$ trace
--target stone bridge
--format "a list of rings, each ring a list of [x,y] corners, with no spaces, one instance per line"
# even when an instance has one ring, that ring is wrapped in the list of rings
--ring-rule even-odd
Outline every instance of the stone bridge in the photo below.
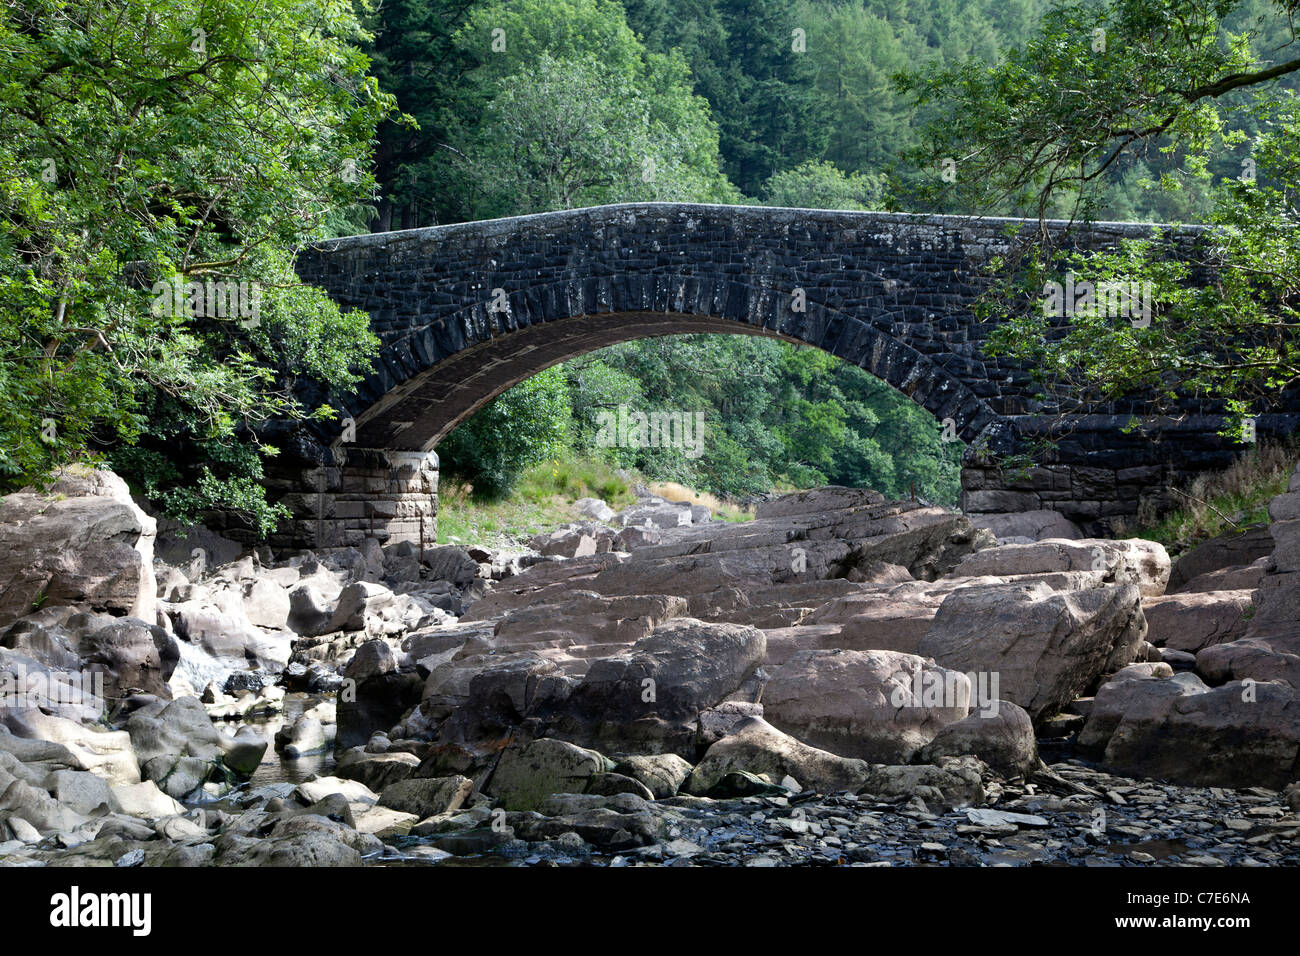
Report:
[[[1029,472],[999,469],[995,456],[1016,452],[1062,423],[1041,401],[1027,371],[981,350],[991,328],[971,315],[970,304],[984,287],[983,267],[991,255],[1008,250],[1016,230],[1038,228],[1037,221],[706,205],[653,203],[618,205],[337,239],[303,250],[297,266],[302,279],[325,289],[341,306],[366,309],[383,344],[376,368],[354,395],[339,395],[312,384],[303,397],[340,408],[340,420],[277,435],[283,453],[269,481],[295,515],[275,543],[324,547],[357,542],[367,536],[433,543],[437,506],[437,443],[458,424],[503,391],[551,365],[610,344],[650,336],[689,333],[761,334],[822,348],[871,372],[922,406],[964,443],[962,506],[971,513],[1053,508],[1100,534],[1150,500],[1160,508],[1172,483],[1228,463],[1242,447],[1217,436],[1222,419],[1206,408],[1157,422],[1156,434],[1123,434],[1121,427],[1142,405],[1069,418],[1054,450]],[[1149,225],[1104,223],[1071,234],[1070,243],[1098,249],[1150,231]],[[1258,419],[1258,434],[1290,433],[1298,416],[1274,413]]]

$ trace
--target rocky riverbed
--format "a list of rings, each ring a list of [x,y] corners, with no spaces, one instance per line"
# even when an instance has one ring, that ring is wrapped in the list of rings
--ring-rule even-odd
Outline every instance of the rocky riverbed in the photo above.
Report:
[[[69,472],[50,490],[6,496],[0,508],[0,724],[0,863],[7,865],[707,865],[711,866],[924,865],[1280,865],[1300,862],[1300,474],[1272,505],[1272,525],[1205,545],[1173,562],[1153,541],[1089,539],[1054,513],[970,517],[857,489],[823,488],[764,502],[750,523],[713,522],[707,510],[648,496],[619,514],[593,498],[578,503],[586,520],[538,537],[516,553],[359,540],[356,547],[293,555],[250,550],[202,529],[161,533],[111,472]]]

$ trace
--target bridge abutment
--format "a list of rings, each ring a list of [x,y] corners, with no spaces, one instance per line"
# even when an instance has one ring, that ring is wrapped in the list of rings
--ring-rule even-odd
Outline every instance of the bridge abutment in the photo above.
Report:
[[[1188,503],[1181,494],[1196,477],[1226,469],[1252,448],[1252,441],[1282,440],[1296,433],[1300,415],[1281,413],[1256,416],[1250,439],[1224,436],[1225,418],[1212,414],[1136,419],[1131,415],[1009,416],[1001,421],[992,449],[971,445],[963,461],[961,509],[970,514],[1049,510],[1063,514],[1090,535],[1107,536],[1126,531]]]
[[[359,448],[347,446],[335,450],[335,463],[289,469],[269,477],[268,486],[292,515],[267,541],[272,547],[289,549],[355,547],[371,537],[383,544],[409,541],[422,548],[435,545],[439,464],[436,452]]]

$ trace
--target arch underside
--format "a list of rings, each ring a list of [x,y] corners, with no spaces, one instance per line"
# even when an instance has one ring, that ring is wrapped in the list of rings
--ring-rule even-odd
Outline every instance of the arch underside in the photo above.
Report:
[[[807,335],[809,324],[802,314],[789,321],[761,324],[718,316],[656,311],[621,311],[577,315],[525,326],[491,321],[492,332],[392,386],[355,417],[357,447],[429,451],[469,416],[506,390],[553,365],[604,347],[641,338],[700,333],[761,335],[817,347],[859,366],[906,395],[940,420],[952,419],[958,436],[969,443],[998,416],[961,381],[924,355],[865,322],[843,316],[828,330],[824,321],[814,324],[825,334]],[[463,331],[490,327],[481,310],[438,322],[443,332],[448,321]],[[374,382],[362,391],[377,392]]]

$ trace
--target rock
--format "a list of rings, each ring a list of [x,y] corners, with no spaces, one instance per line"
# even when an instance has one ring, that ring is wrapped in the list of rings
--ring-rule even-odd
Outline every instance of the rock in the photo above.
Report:
[[[365,744],[376,730],[386,730],[397,724],[410,709],[420,703],[425,683],[419,674],[399,671],[375,676],[355,684],[349,680],[340,691],[337,706],[337,724],[335,750],[339,751]]]
[[[327,626],[326,633],[341,631],[366,630],[369,618],[376,617],[393,602],[394,596],[392,591],[380,584],[364,581],[360,581],[347,585],[342,589],[335,609]]]
[[[1181,555],[1172,565],[1167,591],[1171,595],[1187,590],[1187,584],[1200,576],[1227,568],[1247,566],[1271,554],[1274,544],[1267,525],[1257,525],[1230,532],[1210,539]]]
[[[756,519],[780,518],[793,516],[873,507],[885,503],[885,497],[875,490],[851,488],[840,486],[825,486],[815,489],[788,494],[760,502],[755,511]]]
[[[579,514],[598,522],[607,523],[613,520],[616,513],[606,502],[598,498],[584,497],[575,501],[573,507]]]
[[[695,730],[687,726],[701,713],[733,693],[753,674],[765,655],[765,640],[761,631],[744,625],[710,624],[686,617],[662,623],[625,653],[595,661],[564,704],[556,732],[566,737],[594,743],[625,734],[627,726],[642,720],[662,729],[663,749],[681,752],[691,748]]]
[[[157,783],[164,792],[177,799],[183,799],[200,785],[213,779],[224,783],[219,767],[224,766],[234,773],[247,776],[256,768],[268,744],[248,727],[242,736],[228,737],[215,728],[198,698],[186,697],[162,706],[143,708],[131,715],[126,726],[144,776]]]
[[[658,528],[652,524],[640,526],[632,526],[624,527],[615,537],[612,544],[613,549],[617,551],[630,552],[638,548],[660,544],[662,540],[662,535]]]
[[[341,755],[335,767],[335,776],[360,782],[372,791],[381,792],[390,785],[412,777],[421,762],[414,754],[402,752],[367,754],[362,747],[353,747]]]
[[[97,817],[116,812],[122,809],[108,784],[100,777],[87,771],[59,770],[50,773],[40,785],[60,804],[85,817]]]
[[[136,817],[155,819],[184,813],[185,809],[181,804],[161,791],[153,780],[148,780],[134,784],[118,784],[110,787],[117,805],[122,813]]]
[[[290,630],[303,636],[317,636],[327,633],[333,614],[333,610],[324,594],[313,585],[308,583],[303,583],[289,591],[290,611],[287,622]]]
[[[1133,583],[1071,592],[1053,591],[1042,582],[962,588],[947,595],[917,652],[934,659],[939,665],[968,673],[997,675],[999,687],[993,693],[1024,708],[1035,721],[1056,711],[1085,690],[1101,674],[1131,662],[1141,648],[1146,632],[1138,589]]]
[[[987,808],[971,808],[966,810],[967,819],[976,826],[999,827],[1008,825],[1039,828],[1050,826],[1049,821],[1042,816],[1018,813]]]
[[[660,529],[673,529],[692,524],[692,514],[689,507],[684,508],[674,504],[646,505],[633,507],[618,513],[615,520],[624,527],[649,524]]]
[[[243,605],[245,614],[250,622],[256,626],[277,630],[288,629],[292,606],[288,591],[270,578],[260,577],[243,587]]]
[[[975,528],[990,530],[999,540],[1011,538],[1033,542],[1049,539],[1077,540],[1085,537],[1079,527],[1058,511],[1046,510],[1035,510],[1000,514],[983,514],[970,517]]]
[[[498,798],[508,810],[532,810],[537,808],[547,796],[556,793],[581,793],[585,791],[589,778],[598,773],[609,772],[614,766],[599,753],[556,739],[541,738],[530,741],[511,743],[503,752],[489,781],[483,789],[488,795]]]
[[[273,633],[255,627],[245,616],[241,597],[234,589],[209,592],[206,599],[166,606],[177,636],[183,641],[200,648],[216,659],[228,670],[246,670],[251,667],[278,673],[288,662],[292,637],[289,632]]]
[[[682,788],[688,793],[702,796],[707,794],[731,771],[744,771],[780,780],[789,774],[807,787],[825,793],[856,789],[867,776],[870,766],[865,761],[841,757],[809,746],[775,728],[761,718],[750,718],[735,728],[732,734],[714,743],[694,769]]]
[[[440,729],[439,741],[448,744],[488,744],[508,736],[513,728],[531,718],[551,713],[568,698],[572,683],[560,666],[549,660],[527,653],[493,662],[476,673],[450,665],[433,673],[426,685],[425,711],[432,712],[446,708],[450,712]],[[465,677],[469,679],[468,687],[452,682]]]
[[[462,589],[468,587],[479,575],[480,567],[478,562],[463,548],[452,546],[441,546],[423,549],[423,563],[428,567],[428,579],[435,581],[446,581],[456,588]]]
[[[181,655],[175,639],[162,628],[134,618],[124,618],[113,624],[95,629],[76,640],[76,650],[83,660],[85,669],[103,675],[105,696],[115,702],[134,693],[144,693],[167,699],[171,696],[168,685]]]
[[[57,831],[72,831],[86,821],[84,816],[61,804],[45,790],[15,778],[0,794],[0,813],[6,814],[11,819],[23,819],[42,834]]]
[[[397,668],[396,659],[390,646],[382,640],[375,639],[361,644],[343,671],[343,677],[360,683],[371,678],[394,672]]]
[[[228,829],[212,841],[216,852],[214,863],[223,866],[242,866],[311,868],[361,865],[363,852],[373,852],[381,848],[378,841],[339,822],[318,814],[306,814],[276,821],[266,832],[254,837],[238,829]],[[258,822],[250,821],[248,828],[258,826]]]
[[[1247,612],[1252,608],[1251,590],[1234,590],[1202,593],[1177,593],[1143,600],[1143,607],[1148,629],[1147,639],[1156,646],[1194,653],[1212,645],[1230,642],[1244,635],[1248,624]]]
[[[942,757],[938,765],[900,766],[873,766],[858,789],[858,793],[867,794],[879,800],[889,801],[920,797],[928,808],[943,807],[954,809],[980,805],[985,798],[981,771],[985,768],[976,757]]]
[[[257,769],[268,747],[268,742],[252,725],[241,726],[232,739],[223,737],[223,763],[238,775],[249,776]]]
[[[967,675],[940,667],[920,657],[888,651],[858,651],[829,649],[798,651],[787,663],[772,669],[763,696],[764,716],[773,726],[813,746],[844,756],[880,763],[905,763],[946,726],[966,718],[974,695]]]
[[[195,550],[202,553],[202,568],[217,568],[235,561],[245,553],[244,546],[201,525],[184,527],[168,519],[164,519],[159,523],[154,553],[156,558],[175,568],[189,568],[195,560]]]
[[[274,737],[275,749],[287,759],[297,759],[306,755],[326,750],[329,745],[329,740],[320,721],[314,717],[304,714],[291,724],[281,728]]]
[[[1205,573],[1190,579],[1181,586],[1179,593],[1186,594],[1231,591],[1237,590],[1250,592],[1260,587],[1265,577],[1270,570],[1273,559],[1269,557],[1261,558],[1249,565],[1229,566]]]
[[[660,754],[656,755],[635,756],[624,758],[615,767],[615,772],[635,779],[647,788],[655,799],[666,799],[677,794],[692,770],[691,764],[677,754]]]
[[[996,701],[996,707],[977,710],[964,719],[946,726],[916,755],[922,763],[937,763],[942,757],[976,756],[1000,775],[1009,777],[1031,775],[1040,764],[1032,722],[1024,709],[1009,701]]]
[[[42,606],[72,606],[152,621],[156,614],[156,584],[153,568],[153,548],[157,524],[133,502],[125,482],[111,472],[70,465],[44,492],[29,488],[0,498],[0,522],[5,546],[0,555],[0,628]]]
[[[21,817],[12,815],[5,818],[3,822],[8,828],[13,838],[21,843],[30,844],[39,843],[42,839],[42,834],[30,823]]]
[[[1096,584],[1137,584],[1143,596],[1163,595],[1170,571],[1170,561],[1164,548],[1158,543],[1135,538],[1119,541],[1104,539],[1085,539],[1081,540],[1047,539],[1033,543],[1004,545],[978,551],[965,557],[952,572],[952,576],[987,576],[1010,577],[1051,573],[1087,572],[1096,575]]]
[[[529,541],[529,547],[543,555],[567,558],[575,558],[593,555],[601,551],[608,551],[615,534],[611,530],[604,537],[604,547],[600,548],[601,538],[580,528],[569,528],[538,535]]]
[[[644,784],[633,778],[614,772],[593,774],[587,781],[586,793],[595,795],[612,796],[622,794],[632,794],[648,801],[654,799],[654,795]]]
[[[378,800],[378,805],[402,812],[413,814],[422,819],[444,813],[458,810],[466,804],[473,792],[473,781],[461,776],[450,776],[437,778],[409,779],[393,783],[384,788]]]
[[[0,724],[5,729],[0,734],[0,750],[6,750],[25,763],[36,761],[51,761],[72,769],[89,770],[111,784],[136,784],[141,778],[130,735],[123,731],[105,731],[64,718],[47,715],[35,710],[16,711],[0,709]]]
[[[1125,666],[1105,679],[1105,683],[1117,681],[1152,678],[1171,678],[1175,673],[1169,664],[1162,662],[1140,662]]]
[[[332,776],[314,778],[298,785],[293,792],[293,797],[301,803],[310,806],[318,803],[331,796],[340,795],[348,804],[362,804],[372,806],[378,802],[379,795],[358,781]]]
[[[789,635],[797,646],[810,639],[816,640],[815,646],[862,650],[886,650],[914,654],[922,638],[929,629],[945,593],[930,593],[906,584],[899,587],[867,591],[838,598],[816,608]],[[837,625],[823,636],[814,637],[808,626]],[[772,664],[783,663],[789,655],[778,657],[780,649],[774,646],[768,656]]]
[[[1279,570],[1263,577],[1242,636],[1236,640],[1204,647],[1197,654],[1197,670],[1212,682],[1248,679],[1259,681],[1280,681],[1300,689],[1300,571]],[[1272,528],[1276,531],[1283,522],[1275,522]]]
[[[1117,773],[1158,778],[1193,786],[1226,787],[1263,786],[1277,791],[1292,781],[1300,751],[1300,700],[1295,689],[1282,684],[1235,682],[1211,690],[1192,674],[1181,673],[1171,677],[1110,682],[1101,687],[1078,743],[1083,748],[1102,752],[1105,766]]]

